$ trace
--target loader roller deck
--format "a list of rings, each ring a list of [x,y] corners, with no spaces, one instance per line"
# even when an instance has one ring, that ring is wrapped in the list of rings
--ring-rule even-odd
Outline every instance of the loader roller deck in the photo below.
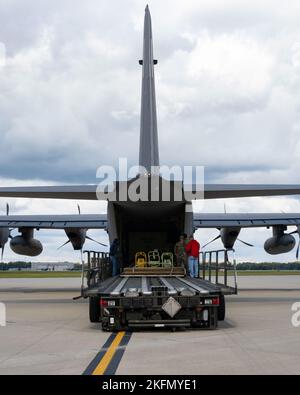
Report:
[[[156,295],[156,288],[164,287],[168,295],[175,296],[183,295],[183,296],[206,295],[216,295],[221,293],[227,295],[236,293],[234,288],[222,284],[217,285],[205,280],[199,278],[195,278],[174,276],[140,276],[136,275],[124,276],[125,275],[110,278],[102,282],[99,286],[84,290],[85,296],[92,296],[97,294],[101,296],[126,296],[133,293],[137,296],[147,296]]]

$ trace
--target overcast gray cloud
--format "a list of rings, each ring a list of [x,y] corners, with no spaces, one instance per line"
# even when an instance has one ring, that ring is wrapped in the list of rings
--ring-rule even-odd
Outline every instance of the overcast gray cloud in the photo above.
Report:
[[[202,0],[172,1],[149,0],[153,21],[155,55],[159,60],[156,72],[160,151],[161,164],[198,164],[206,166],[206,180],[218,182],[299,182],[300,126],[300,3],[292,0],[285,3],[284,8],[281,1]],[[114,164],[120,156],[126,156],[133,165],[138,159],[140,89],[141,71],[137,61],[141,56],[144,3],[139,0],[90,0],[86,2],[66,0],[0,0],[0,41],[6,53],[6,62],[0,62],[0,129],[1,143],[0,170],[1,184],[95,182],[96,167],[102,164]],[[261,199],[229,200],[230,211],[300,211],[298,199],[273,198]],[[31,213],[56,212],[57,202],[12,201],[12,207],[18,212]],[[58,256],[55,248],[65,237],[60,233],[40,232],[45,243],[44,259]],[[244,230],[244,234],[260,248],[269,231]],[[240,246],[240,255],[244,257],[270,259],[258,248],[250,250]],[[209,211],[223,211],[223,201],[205,203]],[[60,211],[74,212],[77,202],[61,202]],[[97,201],[95,206],[85,203],[87,212],[104,209]],[[201,231],[199,236],[204,242],[214,231]],[[293,259],[294,253],[282,257],[286,260]]]

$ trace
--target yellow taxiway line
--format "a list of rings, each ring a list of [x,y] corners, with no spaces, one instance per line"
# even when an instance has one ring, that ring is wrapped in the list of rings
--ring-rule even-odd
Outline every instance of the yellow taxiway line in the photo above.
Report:
[[[98,364],[92,374],[93,375],[103,375],[111,362],[117,349],[121,342],[126,332],[124,331],[118,333],[110,346],[107,350],[103,357]]]

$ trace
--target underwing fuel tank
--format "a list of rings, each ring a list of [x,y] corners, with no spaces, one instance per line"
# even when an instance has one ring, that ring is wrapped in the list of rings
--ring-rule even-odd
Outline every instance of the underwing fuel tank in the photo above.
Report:
[[[10,245],[11,248],[13,252],[20,255],[31,256],[37,256],[41,254],[43,250],[43,248],[42,244],[39,240],[32,238],[27,240],[22,236],[16,236],[11,240]]]
[[[294,248],[296,243],[295,239],[292,235],[284,233],[284,227],[273,227],[273,237],[267,239],[264,245],[264,249],[268,254],[275,255],[289,252]]]
[[[37,256],[41,254],[43,250],[43,248],[42,243],[38,240],[33,238],[33,229],[24,229],[24,227],[21,231],[21,235],[16,236],[12,238],[10,242],[10,246],[13,252],[20,255],[31,256]]]

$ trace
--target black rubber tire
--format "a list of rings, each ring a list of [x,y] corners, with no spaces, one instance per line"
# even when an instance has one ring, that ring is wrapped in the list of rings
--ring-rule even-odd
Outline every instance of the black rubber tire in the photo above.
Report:
[[[107,332],[109,332],[109,330],[107,326],[108,325],[103,325],[102,323],[102,331]]]
[[[225,303],[225,299],[224,295],[219,296],[220,304],[218,308],[218,321],[223,321],[225,320],[226,310]]]
[[[90,322],[92,323],[96,323],[100,321],[100,308],[99,297],[90,297],[89,300],[89,314]]]

